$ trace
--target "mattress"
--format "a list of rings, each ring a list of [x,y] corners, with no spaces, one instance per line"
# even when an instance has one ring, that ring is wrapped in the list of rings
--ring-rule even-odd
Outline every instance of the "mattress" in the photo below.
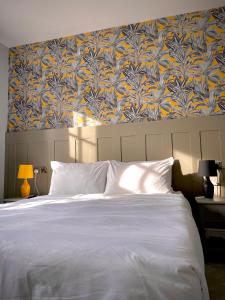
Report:
[[[0,206],[0,300],[50,299],[59,300],[144,300],[148,299],[183,300],[205,300],[209,299],[204,270],[203,254],[199,235],[188,203],[181,194],[157,194],[153,195],[139,194],[108,196],[95,194],[91,195],[63,196],[44,196]]]

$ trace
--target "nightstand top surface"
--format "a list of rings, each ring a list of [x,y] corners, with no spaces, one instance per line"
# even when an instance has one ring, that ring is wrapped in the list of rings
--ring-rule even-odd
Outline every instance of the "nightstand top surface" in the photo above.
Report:
[[[15,197],[13,198],[8,198],[2,199],[3,204],[4,203],[8,203],[15,202],[19,200],[20,200],[24,199],[20,197]]]
[[[219,204],[225,205],[225,197],[220,197],[216,196],[215,195],[213,199],[207,198],[203,196],[199,197],[195,197],[195,198],[197,202],[197,203],[202,204],[214,204],[214,205],[216,204],[221,205]]]

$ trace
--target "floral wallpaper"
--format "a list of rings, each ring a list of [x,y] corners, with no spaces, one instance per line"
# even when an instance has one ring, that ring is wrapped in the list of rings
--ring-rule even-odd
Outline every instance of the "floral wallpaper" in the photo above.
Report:
[[[168,119],[220,114],[225,113],[225,6],[217,9],[181,15],[83,34],[32,44],[15,47],[10,49],[9,83],[9,108],[8,131],[95,125],[111,124],[129,122],[139,122],[145,119],[150,120]]]

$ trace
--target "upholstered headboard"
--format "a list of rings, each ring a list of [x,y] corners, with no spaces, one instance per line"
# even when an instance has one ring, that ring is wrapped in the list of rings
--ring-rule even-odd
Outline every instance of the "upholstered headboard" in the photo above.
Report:
[[[19,194],[19,187],[20,183],[16,178],[18,165],[22,163],[30,163],[38,167],[47,167],[47,174],[43,173],[38,176],[38,186],[41,194],[47,194],[49,187],[51,175],[50,164],[50,160],[57,160],[65,162],[93,162],[97,160],[117,160],[126,161],[149,160],[157,160],[172,156],[177,160],[174,166],[173,175],[173,185],[176,190],[180,190],[188,194],[193,195],[202,194],[201,178],[196,175],[199,159],[214,159],[222,162],[223,166],[225,165],[225,115],[207,117],[158,121],[150,122],[134,123],[106,126],[60,129],[36,130],[32,131],[9,133],[6,134],[6,166],[5,197],[11,197]],[[224,173],[223,171],[222,182],[222,192],[225,196],[225,190]]]

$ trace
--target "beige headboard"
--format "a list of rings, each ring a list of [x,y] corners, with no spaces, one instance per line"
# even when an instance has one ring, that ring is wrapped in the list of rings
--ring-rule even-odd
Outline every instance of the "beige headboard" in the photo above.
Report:
[[[93,162],[97,160],[119,160],[123,161],[154,160],[162,159],[171,156],[178,160],[174,167],[173,176],[173,184],[176,189],[194,195],[202,193],[201,180],[196,174],[199,159],[213,159],[221,161],[225,167],[225,115],[220,116],[215,116],[207,117],[158,121],[150,122],[134,123],[106,126],[60,129],[38,130],[6,134],[6,166],[5,197],[11,197],[19,194],[19,186],[21,183],[16,178],[19,163],[30,163],[38,167],[47,167],[48,173],[38,175],[38,186],[41,194],[47,194],[51,178],[50,161],[55,160],[66,162]],[[225,196],[225,189],[224,174],[223,174],[222,183],[223,187],[222,192]]]

